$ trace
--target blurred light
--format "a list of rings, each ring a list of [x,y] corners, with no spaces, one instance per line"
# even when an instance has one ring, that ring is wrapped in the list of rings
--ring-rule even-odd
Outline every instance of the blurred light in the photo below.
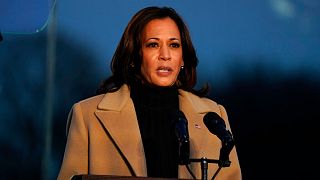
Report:
[[[271,6],[274,11],[280,16],[286,18],[293,18],[295,15],[295,8],[293,4],[293,3],[288,0],[270,0]]]

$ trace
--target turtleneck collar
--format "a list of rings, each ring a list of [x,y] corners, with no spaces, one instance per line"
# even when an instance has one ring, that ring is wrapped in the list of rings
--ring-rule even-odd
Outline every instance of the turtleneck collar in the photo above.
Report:
[[[140,102],[142,106],[144,106],[150,108],[163,108],[173,106],[177,107],[178,103],[178,90],[176,86],[166,87],[161,87],[151,86],[137,82],[136,83],[132,83],[130,86],[131,92],[131,98],[136,102]]]

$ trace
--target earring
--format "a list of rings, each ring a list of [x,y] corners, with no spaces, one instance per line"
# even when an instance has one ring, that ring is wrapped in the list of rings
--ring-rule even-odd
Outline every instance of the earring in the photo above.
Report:
[[[181,69],[184,69],[184,66],[182,64]]]

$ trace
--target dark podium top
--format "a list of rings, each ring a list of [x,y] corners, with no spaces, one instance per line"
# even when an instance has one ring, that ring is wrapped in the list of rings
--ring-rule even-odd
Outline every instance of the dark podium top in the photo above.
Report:
[[[144,177],[140,177],[126,176],[122,176],[104,175],[76,175],[72,177],[72,180],[106,180],[104,179],[109,180],[115,179],[124,180],[149,180],[147,179],[154,180],[176,180],[176,178],[160,178]]]

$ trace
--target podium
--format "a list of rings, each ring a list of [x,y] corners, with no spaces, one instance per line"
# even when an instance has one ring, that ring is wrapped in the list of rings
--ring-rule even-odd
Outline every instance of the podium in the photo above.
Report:
[[[122,176],[106,175],[74,175],[71,180],[178,180],[175,178],[161,178],[143,177],[126,176]]]

